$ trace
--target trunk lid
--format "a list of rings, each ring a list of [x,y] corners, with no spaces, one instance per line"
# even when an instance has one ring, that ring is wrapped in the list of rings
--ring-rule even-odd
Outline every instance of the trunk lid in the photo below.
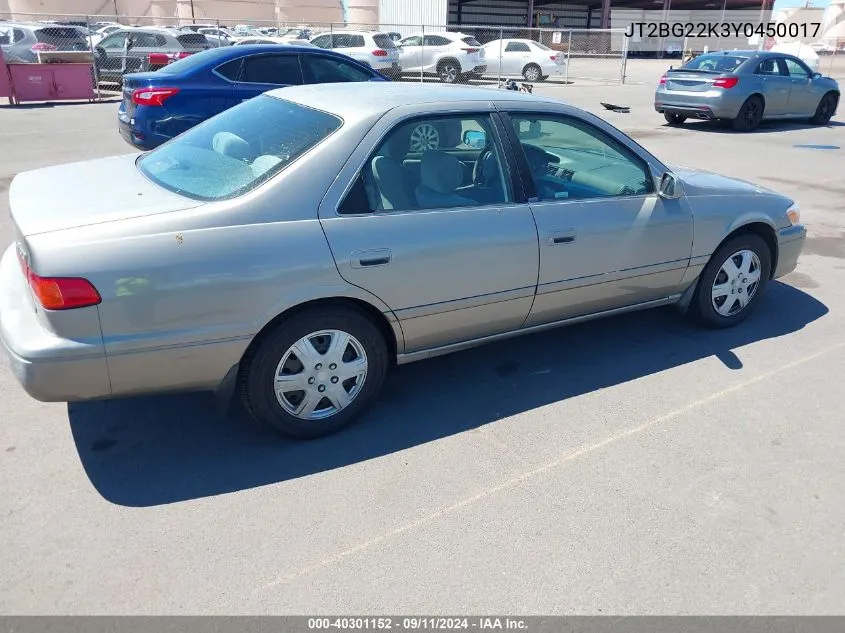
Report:
[[[11,214],[19,241],[28,236],[105,222],[121,220],[186,209],[198,206],[202,203],[172,193],[152,183],[139,172],[134,164],[139,154],[124,155],[39,169],[18,174],[12,181],[9,192],[9,202]],[[96,183],[96,194],[90,193]]]
[[[706,92],[712,89],[714,81],[722,76],[722,73],[698,71],[669,70],[666,75],[665,90],[670,91],[697,92]]]

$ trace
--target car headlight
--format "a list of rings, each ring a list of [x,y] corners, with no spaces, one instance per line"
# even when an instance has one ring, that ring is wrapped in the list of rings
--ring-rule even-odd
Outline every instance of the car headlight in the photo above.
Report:
[[[786,214],[790,221],[793,226],[794,226],[800,223],[800,212],[799,207],[797,203],[794,203],[787,209]]]

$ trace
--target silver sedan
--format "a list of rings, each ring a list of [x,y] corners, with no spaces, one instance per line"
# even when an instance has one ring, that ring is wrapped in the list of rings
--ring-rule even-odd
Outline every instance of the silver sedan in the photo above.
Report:
[[[670,125],[680,125],[689,118],[712,120],[721,119],[732,121],[734,128],[740,131],[755,130],[763,120],[771,120],[805,118],[818,125],[826,125],[835,113],[839,102],[840,90],[836,81],[811,70],[801,59],[788,54],[763,51],[726,51],[698,56],[679,69],[671,69],[661,78],[655,94],[654,109],[663,114]]]
[[[508,337],[633,310],[673,304],[707,327],[737,325],[755,307],[768,282],[795,269],[806,236],[797,207],[791,199],[745,182],[703,172],[670,167],[600,118],[553,100],[522,93],[467,87],[377,83],[312,85],[269,92],[218,115],[151,152],[59,166],[18,174],[9,191],[16,241],[0,260],[0,332],[15,374],[28,393],[41,401],[69,401],[178,390],[212,390],[225,397],[236,390],[255,417],[292,436],[313,437],[341,428],[372,404],[390,367]],[[437,130],[437,143],[423,146],[411,142],[426,125]],[[92,200],[88,184],[95,180],[105,188]]]

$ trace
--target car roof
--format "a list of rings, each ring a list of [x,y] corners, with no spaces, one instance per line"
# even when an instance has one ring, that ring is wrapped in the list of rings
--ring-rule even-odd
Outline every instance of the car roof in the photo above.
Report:
[[[527,93],[475,86],[446,86],[430,83],[394,82],[357,82],[353,83],[333,83],[286,87],[267,92],[270,96],[294,102],[352,120],[384,113],[397,107],[448,102],[473,102],[481,104],[493,101],[510,101],[526,104],[552,103],[560,105],[560,101]]]

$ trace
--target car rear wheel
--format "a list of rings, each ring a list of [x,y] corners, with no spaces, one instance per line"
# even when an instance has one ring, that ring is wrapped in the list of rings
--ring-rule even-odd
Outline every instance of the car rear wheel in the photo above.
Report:
[[[733,121],[733,126],[736,131],[747,132],[752,131],[758,127],[762,120],[764,111],[764,102],[759,96],[751,96],[745,102],[741,108],[737,116]]]
[[[824,95],[818,105],[815,114],[810,120],[811,123],[817,125],[827,125],[835,112],[838,104],[838,96],[834,93],[831,92]]]
[[[461,73],[461,66],[457,61],[447,60],[440,63],[438,67],[438,75],[442,83],[455,83],[459,80]]]
[[[534,64],[529,64],[524,67],[523,72],[523,76],[526,81],[533,82],[540,81],[542,77],[542,73],[541,69],[538,65]]]
[[[702,325],[713,328],[723,328],[735,325],[746,318],[758,300],[770,276],[772,256],[767,244],[760,236],[753,234],[741,234],[726,241],[711,258],[701,275],[691,305],[691,313]]]
[[[679,114],[672,113],[664,113],[664,117],[669,125],[681,125],[686,121],[687,117]]]
[[[240,392],[246,407],[253,417],[286,435],[298,438],[315,438],[329,434],[347,425],[371,405],[380,390],[389,365],[388,348],[378,327],[364,314],[353,308],[327,306],[301,312],[284,321],[263,336],[248,353],[243,362],[240,380]]]

